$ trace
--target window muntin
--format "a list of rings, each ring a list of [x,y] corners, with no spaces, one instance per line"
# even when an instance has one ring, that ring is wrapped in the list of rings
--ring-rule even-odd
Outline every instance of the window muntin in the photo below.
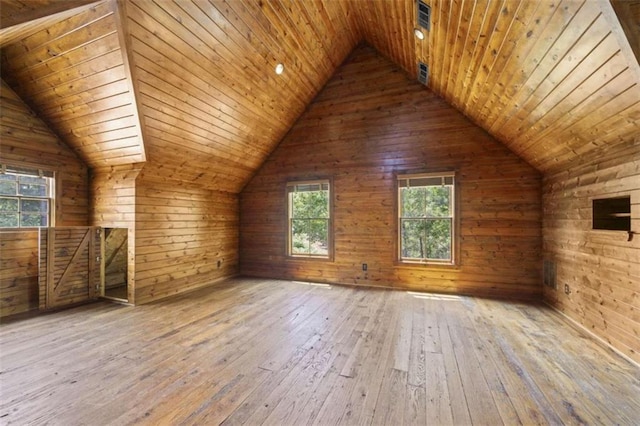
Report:
[[[330,199],[330,184],[328,180],[304,182],[292,182],[287,184],[288,220],[288,252],[289,256],[328,258],[330,253],[331,204]]]
[[[442,264],[454,264],[455,212],[455,175],[451,173],[407,175],[398,176],[398,214],[399,260],[403,262],[420,262]]]
[[[38,171],[30,171],[26,170],[14,171],[6,170],[0,174],[0,228],[49,227],[52,192],[52,178]]]

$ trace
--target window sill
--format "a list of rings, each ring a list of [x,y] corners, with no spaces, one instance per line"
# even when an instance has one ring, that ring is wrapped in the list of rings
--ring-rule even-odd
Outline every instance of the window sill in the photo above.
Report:
[[[440,263],[422,262],[394,261],[394,267],[406,269],[437,269],[456,270],[460,269],[460,264],[448,263]]]
[[[288,255],[287,254],[286,259],[292,261],[320,261],[329,262],[333,261],[333,258],[329,256],[323,257],[319,256],[315,256],[293,255]]]

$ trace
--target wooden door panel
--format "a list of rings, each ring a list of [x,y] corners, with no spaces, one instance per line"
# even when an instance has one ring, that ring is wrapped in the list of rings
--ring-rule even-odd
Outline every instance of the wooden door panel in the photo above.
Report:
[[[41,229],[40,237],[40,309],[48,309],[65,306],[95,299],[98,294],[98,286],[100,282],[100,247],[101,229],[97,227],[60,227],[56,228]]]

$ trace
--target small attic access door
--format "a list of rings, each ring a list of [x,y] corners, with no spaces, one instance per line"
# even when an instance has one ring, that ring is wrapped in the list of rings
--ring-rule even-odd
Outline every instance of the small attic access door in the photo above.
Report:
[[[122,302],[128,302],[128,228],[105,228],[103,233],[104,237],[103,242],[102,251],[104,255],[102,264],[103,274],[101,295],[106,298]]]
[[[101,281],[101,249],[102,229],[98,227],[56,227],[54,228],[41,228],[39,238],[39,306],[41,311],[76,304],[98,298]]]

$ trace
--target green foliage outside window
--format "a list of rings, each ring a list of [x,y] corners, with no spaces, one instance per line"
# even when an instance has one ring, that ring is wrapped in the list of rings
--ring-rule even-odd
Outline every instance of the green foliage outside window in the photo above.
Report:
[[[49,179],[45,177],[23,175],[10,173],[0,174],[0,227],[7,228],[30,227],[44,227],[48,226],[49,207]]]
[[[451,179],[451,184],[439,184],[419,186],[400,186],[400,255],[403,260],[421,260],[452,261],[453,210],[453,187]]]
[[[329,252],[329,187],[327,182],[317,184],[307,184],[291,185],[289,191],[289,199],[291,251],[291,255],[308,255],[327,256]]]

